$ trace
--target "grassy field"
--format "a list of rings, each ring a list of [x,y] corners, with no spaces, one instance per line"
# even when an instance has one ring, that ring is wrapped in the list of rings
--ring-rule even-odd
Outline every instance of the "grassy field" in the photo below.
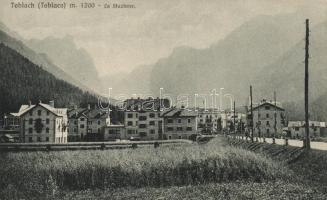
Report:
[[[241,182],[245,188],[250,183],[273,183],[277,181],[288,181],[293,180],[293,173],[282,163],[276,162],[267,157],[241,148],[231,147],[219,138],[204,145],[190,145],[154,148],[153,147],[119,150],[103,150],[52,152],[36,152],[2,153],[0,160],[0,197],[5,198],[55,198],[59,198],[63,193],[70,194],[89,192],[92,197],[92,191],[118,191],[122,188],[128,187],[130,191],[142,192],[142,188],[156,188],[149,191],[165,190],[174,191],[174,187],[187,189],[192,186],[211,184],[210,188],[214,189],[214,184],[232,183],[236,181]],[[227,188],[226,184],[221,186]]]

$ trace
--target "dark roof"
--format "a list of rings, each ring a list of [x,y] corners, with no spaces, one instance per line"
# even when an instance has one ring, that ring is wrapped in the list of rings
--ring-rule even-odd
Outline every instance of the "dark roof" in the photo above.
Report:
[[[97,108],[92,109],[82,108],[76,108],[78,109],[73,109],[68,112],[68,118],[71,118],[76,119],[82,116],[83,116],[90,119],[101,119],[109,117],[107,112]]]
[[[284,111],[286,111],[284,109],[278,106],[276,106],[272,103],[268,102],[265,102],[257,106],[253,107],[253,110],[255,110],[267,105],[271,106],[279,110]]]
[[[197,113],[195,111],[186,109],[178,108],[172,108],[172,109],[161,112],[161,116],[164,117],[196,117],[197,115]]]
[[[168,99],[158,99],[160,98],[152,99],[154,98],[143,99],[137,98],[139,99],[128,99],[124,101],[124,106],[126,109],[126,110],[145,111],[160,111],[161,108],[168,108],[170,107],[170,103]]]

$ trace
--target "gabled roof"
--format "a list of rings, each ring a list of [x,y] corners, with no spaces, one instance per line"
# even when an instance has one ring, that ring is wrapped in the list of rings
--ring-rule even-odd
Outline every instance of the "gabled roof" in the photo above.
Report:
[[[65,108],[55,108],[47,104],[39,103],[35,105],[22,105],[19,110],[18,113],[11,113],[11,115],[18,117],[20,117],[24,115],[35,108],[39,106],[40,106],[49,111],[55,115],[57,116],[61,116],[61,117],[66,115],[67,113],[67,109]]]
[[[124,103],[126,110],[139,111],[160,111],[161,108],[168,108],[170,105],[170,103],[168,99],[158,99],[160,98],[152,99],[154,98],[143,99],[137,98],[139,99],[128,99],[124,101]]]
[[[83,116],[89,119],[103,119],[108,118],[108,112],[102,110],[97,108],[92,109],[82,108],[78,108],[76,109],[70,110],[68,114],[68,118],[76,119],[81,117],[82,116]]]
[[[273,103],[267,102],[265,102],[261,104],[254,107],[253,106],[253,110],[256,110],[260,108],[268,105],[273,107],[277,109],[277,110],[284,111],[285,111],[281,106],[280,108],[277,104],[276,107]]]
[[[195,117],[197,116],[197,112],[193,111],[194,110],[190,110],[179,108],[172,108],[172,109],[164,111],[161,112],[161,116],[164,117]]]

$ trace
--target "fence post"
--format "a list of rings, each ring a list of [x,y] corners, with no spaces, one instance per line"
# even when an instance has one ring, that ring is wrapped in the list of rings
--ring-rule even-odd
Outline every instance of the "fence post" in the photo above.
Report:
[[[155,141],[157,142],[154,142],[154,148],[158,148],[160,146],[159,142]]]
[[[288,138],[285,138],[285,146],[288,146]]]
[[[102,149],[100,150],[105,150],[105,146],[107,146],[103,143],[102,143],[100,148]]]

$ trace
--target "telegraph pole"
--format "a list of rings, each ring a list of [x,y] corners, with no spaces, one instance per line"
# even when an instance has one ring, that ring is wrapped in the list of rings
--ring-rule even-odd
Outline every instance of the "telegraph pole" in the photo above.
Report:
[[[304,93],[305,99],[305,127],[306,137],[303,142],[306,149],[310,149],[310,143],[309,126],[309,107],[308,103],[309,99],[308,95],[309,85],[309,72],[308,68],[309,62],[309,19],[306,19],[306,29],[305,48],[305,95]]]
[[[253,135],[254,137],[253,124],[254,126],[253,121],[253,109],[252,94],[252,85],[250,85],[250,106],[251,120],[251,124],[250,122],[251,128],[251,142],[255,142],[254,141],[253,139],[254,139]]]
[[[273,144],[275,144],[275,141],[277,129],[277,114],[276,109],[277,111],[276,95],[276,91],[274,91],[274,107],[275,105],[274,112],[274,127],[273,140]]]
[[[236,114],[235,109],[235,100],[233,103],[233,109],[234,115],[233,113],[234,117],[233,115],[234,130],[234,136],[236,139],[236,129],[235,116],[235,112]]]

